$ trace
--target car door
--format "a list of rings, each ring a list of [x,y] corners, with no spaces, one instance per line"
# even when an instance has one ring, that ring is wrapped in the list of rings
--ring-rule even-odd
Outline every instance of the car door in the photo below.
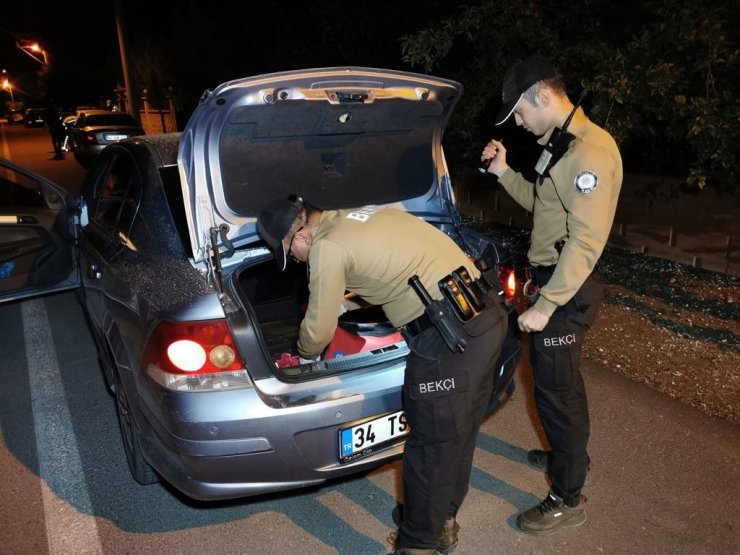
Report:
[[[119,274],[116,262],[128,251],[137,251],[128,236],[141,200],[141,176],[134,159],[125,148],[110,148],[100,155],[88,171],[82,190],[82,197],[87,210],[87,222],[80,235],[80,265],[86,306],[90,317],[100,329],[109,329],[111,320],[122,307],[131,307],[134,303],[129,285]]]
[[[77,262],[76,239],[77,229],[76,200],[63,189],[31,171],[0,158],[0,302],[9,301],[52,292],[76,288],[81,284]]]

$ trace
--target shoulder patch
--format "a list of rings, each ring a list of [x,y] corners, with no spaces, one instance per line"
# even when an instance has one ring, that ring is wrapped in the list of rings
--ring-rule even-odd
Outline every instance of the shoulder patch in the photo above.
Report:
[[[575,177],[574,182],[576,190],[581,193],[587,194],[595,190],[598,185],[598,176],[592,171],[588,170],[580,173]]]

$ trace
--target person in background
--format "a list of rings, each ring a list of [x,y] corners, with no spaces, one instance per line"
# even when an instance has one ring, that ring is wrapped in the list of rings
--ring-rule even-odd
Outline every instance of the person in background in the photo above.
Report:
[[[68,152],[71,150],[70,141],[72,132],[72,128],[76,121],[76,114],[72,114],[62,118],[62,123],[64,130],[64,137],[61,148],[63,152]]]
[[[561,528],[580,525],[586,521],[582,492],[590,460],[587,451],[590,429],[589,413],[585,388],[578,362],[585,334],[594,319],[604,291],[593,272],[610,234],[622,181],[622,161],[617,145],[609,133],[592,122],[567,96],[563,80],[551,63],[542,57],[533,56],[513,65],[504,75],[502,107],[495,123],[499,126],[513,117],[517,125],[540,137],[543,153],[535,168],[537,177],[533,183],[507,165],[507,151],[501,141],[491,140],[482,151],[481,158],[511,197],[534,216],[528,259],[532,265],[531,278],[524,287],[531,304],[518,318],[519,329],[530,334],[529,355],[534,374],[536,407],[551,450],[533,450],[528,453],[528,462],[549,474],[552,487],[542,503],[518,515],[517,524],[521,530],[534,534],[549,534]]]
[[[63,145],[66,133],[66,130],[62,122],[62,114],[60,109],[56,102],[52,100],[44,113],[44,118],[46,126],[50,134],[51,139],[55,155],[53,159],[64,159]]]
[[[435,300],[443,299],[438,282],[462,266],[474,280],[480,278],[480,272],[453,240],[432,225],[404,211],[374,206],[351,209],[322,211],[297,198],[272,201],[259,213],[257,229],[275,254],[279,270],[284,270],[289,256],[309,265],[309,304],[300,326],[297,348],[303,364],[317,360],[333,336],[342,310],[346,291],[354,293],[366,303],[381,306],[392,325],[400,328],[409,346],[403,390],[403,405],[410,430],[403,457],[403,504],[398,504],[392,513],[398,528],[393,554],[426,555],[451,552],[457,547],[459,526],[455,517],[467,492],[478,430],[492,392],[495,366],[506,333],[507,315],[496,292],[487,294],[482,310],[462,327],[467,345],[462,352],[452,350],[427,315],[422,301],[408,281],[415,275]]]

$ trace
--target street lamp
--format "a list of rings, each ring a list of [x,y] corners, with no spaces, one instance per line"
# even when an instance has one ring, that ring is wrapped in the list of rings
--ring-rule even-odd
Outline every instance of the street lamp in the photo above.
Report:
[[[11,101],[12,102],[14,102],[14,98],[12,88],[12,86],[9,80],[10,79],[5,78],[2,82],[2,88],[6,90],[10,93]]]
[[[24,43],[18,42],[16,44],[19,49],[20,49],[36,61],[44,66],[48,66],[48,61],[47,54],[45,50],[39,46],[38,42],[25,41]]]

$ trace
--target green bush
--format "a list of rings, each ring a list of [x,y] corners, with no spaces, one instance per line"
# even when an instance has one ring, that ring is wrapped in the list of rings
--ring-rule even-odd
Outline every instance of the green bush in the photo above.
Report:
[[[620,3],[603,0],[583,0],[569,3],[567,8],[560,2],[543,0],[513,1],[509,3],[490,1],[462,8],[458,16],[402,39],[402,52],[404,61],[425,71],[458,80],[465,86],[465,94],[453,117],[444,142],[452,163],[472,164],[493,132],[492,120],[500,103],[501,80],[506,69],[515,61],[536,52],[552,60],[564,76],[572,99],[585,87],[590,89],[584,106],[594,121],[610,130],[621,146],[626,171],[661,174],[684,179],[687,188],[702,188],[708,185],[728,192],[737,189],[740,164],[740,51],[735,38],[740,16],[733,3],[714,0],[698,3],[687,0],[626,0]]]

